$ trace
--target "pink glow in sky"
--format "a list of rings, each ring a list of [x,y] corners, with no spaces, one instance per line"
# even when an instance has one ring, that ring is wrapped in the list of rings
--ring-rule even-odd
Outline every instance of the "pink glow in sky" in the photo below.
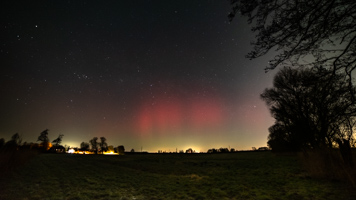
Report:
[[[270,58],[266,57],[250,61],[244,57],[252,47],[249,42],[255,39],[245,18],[235,18],[230,24],[227,14],[232,10],[229,1],[143,1],[138,4],[131,1],[87,2],[83,4],[64,1],[48,2],[27,1],[21,3],[23,9],[19,9],[18,1],[8,1],[4,5],[3,14],[6,26],[2,26],[1,49],[2,69],[0,83],[0,137],[8,141],[14,133],[19,133],[25,142],[36,142],[38,135],[48,128],[50,141],[63,133],[63,145],[78,147],[81,142],[87,142],[94,137],[106,137],[109,145],[124,145],[128,151],[132,148],[155,152],[159,149],[169,151],[192,148],[198,151],[206,151],[210,148],[230,147],[237,149],[249,149],[253,146],[266,146],[269,126],[273,125],[273,119],[259,96],[266,87],[270,87],[274,72],[264,73],[264,68]]]
[[[155,92],[154,98],[145,97],[140,104],[137,116],[138,116],[138,123],[134,123],[134,128],[135,126],[140,135],[159,134],[165,134],[173,132],[183,132],[189,129],[197,130],[197,131],[209,128],[216,128],[222,126],[226,120],[224,110],[224,103],[220,97],[216,94],[207,96],[203,98],[198,95],[194,95],[198,91],[190,91],[189,95],[181,96],[183,95],[170,95],[165,92],[160,92]]]

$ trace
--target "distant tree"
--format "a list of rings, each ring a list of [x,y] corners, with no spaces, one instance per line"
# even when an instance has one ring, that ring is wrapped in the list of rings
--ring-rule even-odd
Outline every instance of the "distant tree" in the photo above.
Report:
[[[21,144],[22,140],[19,134],[17,133],[15,133],[7,143],[6,141],[5,148],[6,150],[11,151],[18,150],[18,148]]]
[[[228,148],[222,148],[222,146],[219,150],[220,153],[229,153],[229,152]]]
[[[90,147],[89,148],[89,143],[83,142],[80,144],[80,149],[83,151],[88,151]]]
[[[49,143],[48,132],[50,130],[46,129],[40,133],[40,136],[39,136],[37,141],[41,141],[42,147],[42,151],[47,151],[50,147],[51,144]]]
[[[56,139],[51,142],[54,143],[54,146],[59,146],[62,141],[62,139],[64,135],[62,134],[60,134]]]
[[[64,145],[65,151],[68,151],[70,147],[71,146],[67,146],[67,144]]]
[[[16,133],[11,137],[11,141],[14,141],[15,145],[19,146],[20,144],[21,146],[22,139],[18,133]]]
[[[313,68],[298,69],[284,68],[274,77],[273,88],[265,90],[261,97],[267,104],[271,112],[272,116],[276,119],[276,123],[270,129],[269,139],[268,143],[272,150],[281,149],[299,150],[304,148],[332,147],[338,137],[350,141],[353,132],[343,130],[350,125],[348,122],[356,117],[356,106],[352,99],[349,86],[345,81],[345,77],[341,74],[332,74],[330,71],[320,67]],[[355,91],[355,88],[350,89]],[[353,129],[354,127],[348,127]]]
[[[341,69],[348,75],[351,84],[351,73],[356,67],[356,61],[355,57],[356,47],[356,1],[350,0],[298,0],[294,1],[284,0],[230,0],[232,7],[232,12],[228,15],[231,21],[236,14],[247,16],[249,24],[253,24],[252,31],[257,33],[255,42],[253,42],[254,48],[246,57],[252,59],[265,55],[271,50],[277,50],[277,54],[270,62],[266,70],[274,69],[279,65],[285,64],[299,66],[303,65],[312,66],[322,66],[330,68],[334,71]],[[308,62],[302,61],[307,59]]]
[[[103,152],[107,150],[107,146],[108,146],[106,142],[106,138],[104,137],[100,137],[100,141],[99,145],[102,153],[103,155]]]
[[[210,149],[206,152],[209,153],[218,153],[218,150],[214,148]]]
[[[89,141],[89,142],[92,147],[92,149],[95,153],[96,154],[97,154],[98,148],[98,141],[97,143],[98,138],[96,137],[94,137],[94,138]]]
[[[124,155],[125,149],[123,145],[119,145],[118,147],[118,151],[119,155]]]
[[[130,152],[133,153],[136,151],[132,148]]]
[[[37,141],[46,142],[50,141],[49,140],[48,135],[48,131],[50,130],[47,129],[45,130],[40,133],[40,136],[39,136]]]

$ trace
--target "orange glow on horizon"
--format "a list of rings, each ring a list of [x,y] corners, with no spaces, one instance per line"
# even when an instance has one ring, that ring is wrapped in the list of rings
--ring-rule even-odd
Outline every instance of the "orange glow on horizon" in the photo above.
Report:
[[[84,151],[76,150],[72,148],[68,150],[67,153],[72,154],[84,154],[82,155],[89,154],[95,154],[92,152],[88,151]]]
[[[113,152],[115,151],[109,151],[107,152],[103,152],[104,155],[118,155],[120,154]]]

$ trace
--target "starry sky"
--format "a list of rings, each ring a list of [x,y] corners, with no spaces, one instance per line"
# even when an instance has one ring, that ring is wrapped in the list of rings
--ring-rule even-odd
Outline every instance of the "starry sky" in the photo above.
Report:
[[[274,122],[265,104],[259,96],[266,87],[271,87],[274,74],[277,70],[265,73],[264,68],[272,56],[268,55],[251,61],[244,56],[253,48],[249,43],[255,39],[246,18],[238,16],[230,23],[227,16],[231,9],[229,1],[214,0],[174,1],[158,0],[144,1],[61,1],[1,1],[1,37],[0,56],[1,60],[0,99],[0,137],[8,141],[13,134],[18,133],[22,136],[24,142],[35,142],[42,131],[48,128],[51,142],[60,134],[64,135],[62,145],[77,147],[95,137],[106,137],[108,144],[113,146],[124,145],[127,150],[133,149],[151,152],[185,150],[191,147],[197,151],[206,151],[211,148],[230,147],[239,150],[247,150],[253,147],[266,146],[269,126]]]

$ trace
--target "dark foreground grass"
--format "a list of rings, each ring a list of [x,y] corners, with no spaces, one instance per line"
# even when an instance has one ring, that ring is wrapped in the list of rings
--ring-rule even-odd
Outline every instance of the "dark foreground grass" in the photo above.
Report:
[[[290,200],[317,199],[356,199],[355,192],[343,182],[339,182],[321,179],[310,178],[301,168],[296,156],[277,156],[269,152],[241,152],[232,154],[155,154],[114,156],[92,155],[63,155],[45,154],[39,155],[23,166],[16,169],[9,175],[0,180],[2,190],[0,195],[0,199],[265,199],[286,199]]]
[[[353,154],[352,152],[353,157],[351,161],[347,162],[343,159],[339,149],[325,149],[321,150],[305,151],[299,153],[299,157],[304,170],[305,169],[311,177],[316,178],[321,178],[333,180],[337,180],[347,182],[356,189],[356,165],[352,164],[352,160],[356,162],[356,149],[353,149]]]

